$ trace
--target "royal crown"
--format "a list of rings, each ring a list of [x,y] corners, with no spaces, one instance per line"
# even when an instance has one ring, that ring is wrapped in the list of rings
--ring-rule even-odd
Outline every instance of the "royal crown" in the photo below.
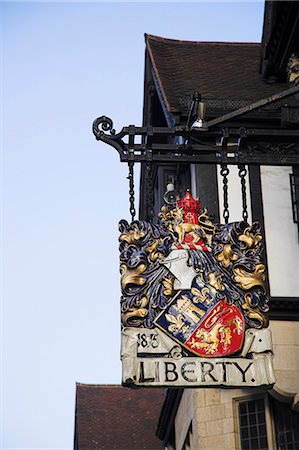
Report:
[[[184,222],[192,223],[194,224],[198,224],[198,215],[200,207],[200,201],[193,198],[190,192],[188,190],[185,195],[182,199],[177,201],[177,206],[182,209],[183,209],[184,213]]]

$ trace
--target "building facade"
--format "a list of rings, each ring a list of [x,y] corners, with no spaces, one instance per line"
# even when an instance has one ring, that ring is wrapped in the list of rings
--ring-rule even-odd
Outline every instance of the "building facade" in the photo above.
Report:
[[[223,222],[223,211],[228,209],[230,222],[240,220],[246,206],[249,222],[258,220],[264,229],[265,257],[268,269],[268,291],[270,298],[270,325],[274,346],[274,366],[277,381],[272,389],[168,389],[156,433],[168,449],[299,449],[299,252],[298,235],[299,175],[298,139],[299,119],[299,93],[280,97],[280,93],[292,87],[299,67],[299,4],[298,2],[266,2],[265,9],[263,38],[261,43],[216,43],[179,41],[146,34],[146,43],[143,127],[166,127],[185,126],[190,119],[190,100],[195,90],[199,92],[206,106],[206,122],[216,122],[216,131],[199,131],[198,143],[202,146],[202,155],[196,155],[187,141],[171,136],[146,136],[147,143],[165,145],[175,142],[179,145],[177,161],[174,154],[168,161],[141,162],[140,205],[140,219],[152,221],[160,209],[167,184],[172,183],[181,195],[190,187],[193,196],[198,197],[216,221]],[[231,148],[232,159],[219,157],[219,161],[205,160],[203,154],[207,147]],[[249,155],[243,191],[237,159],[240,149]],[[228,167],[228,197],[226,196],[221,168]],[[270,100],[251,109],[261,98]]]

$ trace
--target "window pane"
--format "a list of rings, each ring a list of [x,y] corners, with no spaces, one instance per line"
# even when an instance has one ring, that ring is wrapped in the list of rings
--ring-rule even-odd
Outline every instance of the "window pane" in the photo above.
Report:
[[[247,428],[248,424],[248,419],[247,415],[243,415],[245,416],[241,416],[240,419],[240,423],[241,427],[246,426]]]
[[[249,436],[249,431],[247,427],[245,428],[241,428],[240,432],[241,434],[241,439],[247,439]]]
[[[254,413],[257,409],[257,404],[254,403],[256,402],[247,402],[248,410],[249,413]]]
[[[264,411],[260,411],[262,412],[258,412],[258,417],[257,415],[258,419],[258,423],[260,423],[264,421],[265,417]]]
[[[255,425],[256,423],[256,415],[254,414],[250,414],[249,417],[249,422],[251,426]]]
[[[240,415],[248,413],[247,412],[246,403],[241,403],[239,406],[239,411]]]
[[[250,443],[248,439],[245,439],[242,443],[242,450],[246,450],[251,448],[250,445]]]

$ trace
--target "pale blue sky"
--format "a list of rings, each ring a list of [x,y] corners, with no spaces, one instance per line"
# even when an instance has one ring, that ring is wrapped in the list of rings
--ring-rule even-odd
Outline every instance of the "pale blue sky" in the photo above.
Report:
[[[3,130],[2,151],[2,220],[3,234],[2,257],[2,360],[1,449],[72,449],[73,443],[76,381],[86,383],[120,383],[120,344],[118,242],[117,224],[120,218],[129,219],[128,204],[127,167],[120,163],[116,150],[95,141],[90,129],[93,119],[102,114],[112,117],[117,130],[128,124],[141,124],[142,118],[144,55],[144,32],[172,38],[217,41],[261,41],[264,2],[236,3],[195,2],[191,3],[78,3],[6,2],[1,4],[3,47],[2,89]]]

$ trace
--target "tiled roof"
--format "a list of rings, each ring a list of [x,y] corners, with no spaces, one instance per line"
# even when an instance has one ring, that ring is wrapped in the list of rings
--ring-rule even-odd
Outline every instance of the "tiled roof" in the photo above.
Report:
[[[187,113],[190,102],[190,98],[194,91],[198,91],[206,102],[207,108],[207,116],[209,110],[227,110],[236,109],[286,89],[287,85],[283,83],[270,84],[263,81],[260,69],[262,59],[263,47],[261,43],[230,43],[185,41],[169,39],[150,35],[146,35],[146,44],[156,80],[157,80],[162,99],[169,112],[180,112]]]
[[[77,384],[76,401],[76,427],[75,448],[80,450],[99,449],[103,450],[114,449],[131,450],[138,449],[157,450],[163,448],[163,442],[158,439],[155,434],[164,398],[164,389],[151,389],[147,388],[137,389],[126,388],[116,385],[99,385]]]

